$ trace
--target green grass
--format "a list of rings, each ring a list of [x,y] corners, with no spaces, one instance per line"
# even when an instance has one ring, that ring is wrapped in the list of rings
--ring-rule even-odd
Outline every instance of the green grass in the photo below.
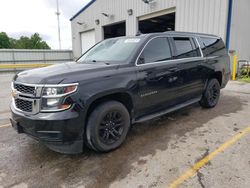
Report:
[[[240,78],[239,81],[246,82],[246,83],[250,83],[250,77],[243,77],[245,78]]]

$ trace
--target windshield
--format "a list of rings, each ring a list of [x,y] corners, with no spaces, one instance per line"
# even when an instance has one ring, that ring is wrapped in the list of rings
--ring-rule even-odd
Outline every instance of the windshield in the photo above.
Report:
[[[95,62],[104,61],[104,62],[108,61],[109,63],[116,62],[121,62],[126,60],[130,57],[140,41],[140,39],[138,38],[111,38],[113,39],[108,39],[101,42],[95,46],[82,56],[78,61],[79,62]]]

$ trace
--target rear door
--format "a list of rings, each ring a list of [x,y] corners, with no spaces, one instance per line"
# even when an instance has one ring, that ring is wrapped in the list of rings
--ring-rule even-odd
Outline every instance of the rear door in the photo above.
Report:
[[[150,40],[146,45],[138,58],[137,65],[138,89],[138,101],[137,107],[139,114],[137,115],[145,115],[156,112],[174,104],[177,101],[173,100],[176,98],[176,91],[179,87],[179,83],[178,68],[175,61],[173,61],[172,52],[173,50],[167,37],[157,37]]]
[[[205,61],[205,60],[202,53],[196,38],[192,37],[181,37],[177,36],[179,37],[173,37],[172,36],[171,41],[174,47],[174,59],[175,59],[179,69],[179,75],[180,85],[177,92],[178,94],[178,102],[181,103],[192,99],[201,97],[205,84],[205,80],[203,75],[206,74],[204,67],[202,65]]]

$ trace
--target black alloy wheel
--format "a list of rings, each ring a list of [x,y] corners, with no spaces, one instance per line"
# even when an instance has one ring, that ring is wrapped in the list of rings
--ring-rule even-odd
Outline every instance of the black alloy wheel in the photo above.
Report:
[[[125,126],[124,120],[119,112],[120,111],[109,111],[103,118],[99,126],[99,135],[101,139],[102,142],[109,145],[110,144],[112,144],[121,138],[122,134],[124,130],[124,124]]]
[[[213,85],[208,91],[208,97],[209,103],[213,105],[217,103],[217,100],[220,93],[220,91],[216,85]]]
[[[205,91],[204,92],[202,98],[200,102],[200,105],[205,108],[212,108],[216,106],[218,102],[220,95],[220,85],[217,79],[213,79],[209,80]]]
[[[124,141],[126,137],[130,127],[130,116],[128,111],[126,107],[121,103],[117,101],[108,101],[98,105],[92,112],[89,117],[86,129],[86,134],[87,146],[94,150],[101,152],[107,152],[115,149],[119,147]]]

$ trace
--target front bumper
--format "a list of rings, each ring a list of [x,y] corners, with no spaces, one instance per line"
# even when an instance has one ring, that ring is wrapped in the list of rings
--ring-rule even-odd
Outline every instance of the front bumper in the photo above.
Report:
[[[12,126],[20,133],[24,133],[39,141],[43,143],[48,147],[53,150],[62,153],[80,153],[83,149],[84,121],[80,113],[72,109],[60,112],[50,113],[39,113],[32,115],[24,114],[16,110],[12,103],[11,106],[12,116],[11,120]]]

